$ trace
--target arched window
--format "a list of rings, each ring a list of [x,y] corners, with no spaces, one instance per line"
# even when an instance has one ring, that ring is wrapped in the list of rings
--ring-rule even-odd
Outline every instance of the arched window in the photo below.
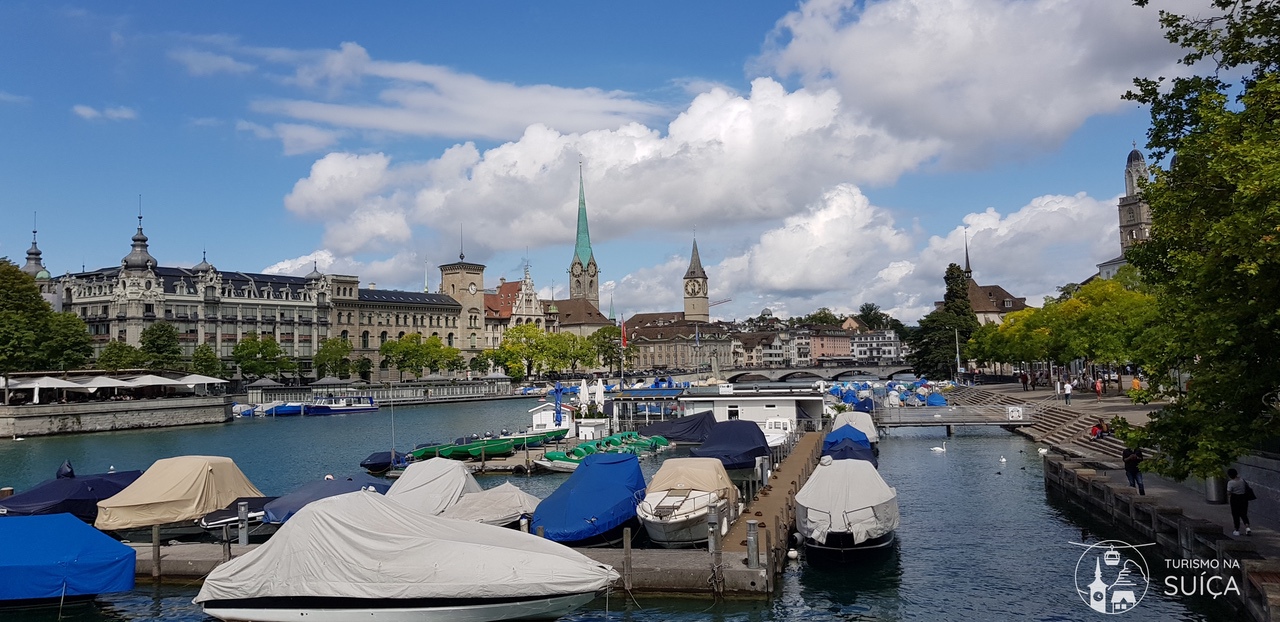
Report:
[[[454,347],[454,334],[450,332],[447,336],[447,345],[450,347]]]
[[[1134,210],[1131,206],[1127,211],[1128,223],[1135,223],[1135,214]]]
[[[405,337],[406,333],[404,331],[400,331],[402,332],[399,332],[398,339],[402,339]]]
[[[369,331],[363,331],[361,338],[361,348],[366,349],[370,347],[369,343],[369,339],[370,335]]]
[[[344,341],[345,341],[349,343],[349,333],[347,330],[343,330],[340,335],[340,338]]]
[[[475,347],[476,349],[477,338],[475,333],[471,333],[470,336],[470,348],[474,349]]]
[[[386,343],[388,339],[388,333],[385,331],[381,331],[379,338],[379,344],[380,346]]]

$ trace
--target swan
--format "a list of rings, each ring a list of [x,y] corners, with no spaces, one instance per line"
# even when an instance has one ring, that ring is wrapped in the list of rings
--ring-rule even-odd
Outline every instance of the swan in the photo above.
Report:
[[[1040,448],[1037,450],[1039,455],[1044,455],[1048,453],[1050,449],[1046,448]]]
[[[1006,463],[1007,461],[1005,457],[1003,456],[1002,455],[999,459],[999,462],[1002,463]]]
[[[931,448],[931,451],[939,453],[947,452],[946,445],[946,440],[940,448],[936,446]]]

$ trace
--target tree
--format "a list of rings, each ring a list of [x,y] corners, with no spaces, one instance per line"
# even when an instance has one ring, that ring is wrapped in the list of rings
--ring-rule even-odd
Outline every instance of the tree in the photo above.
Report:
[[[350,342],[339,337],[325,339],[317,349],[313,357],[313,365],[316,370],[317,377],[322,377],[339,374],[342,370],[342,362],[346,361],[352,350]]]
[[[177,329],[171,323],[160,321],[152,324],[143,330],[139,338],[140,350],[145,358],[145,365],[155,369],[177,369],[182,361],[182,352],[179,344]]]
[[[232,353],[232,358],[243,374],[251,377],[258,378],[273,375],[296,368],[296,364],[286,356],[283,350],[275,340],[273,335],[267,334],[260,337],[255,331],[246,334],[235,347]]]
[[[1210,17],[1190,17],[1162,11],[1159,18],[1167,39],[1186,51],[1180,60],[1193,74],[1168,80],[1139,78],[1128,98],[1150,106],[1151,121],[1147,145],[1155,162],[1172,153],[1177,157],[1154,169],[1154,178],[1141,186],[1142,197],[1151,208],[1151,238],[1131,248],[1126,256],[1155,289],[1163,335],[1149,335],[1147,370],[1167,395],[1185,393],[1153,415],[1145,428],[1118,427],[1127,442],[1160,448],[1148,462],[1155,471],[1177,478],[1220,474],[1222,468],[1263,439],[1280,434],[1280,421],[1270,405],[1280,386],[1280,215],[1280,133],[1274,128],[1280,113],[1280,3],[1250,0],[1211,0]],[[1182,373],[1190,374],[1190,386],[1183,387]]]
[[[368,382],[370,379],[373,366],[372,360],[365,356],[361,356],[354,362],[353,366],[357,374],[363,381]]]
[[[7,377],[11,372],[37,369],[43,362],[39,349],[40,335],[44,335],[51,310],[42,298],[33,277],[21,271],[16,265],[4,258],[0,258],[0,375],[6,379],[5,404],[8,400]]]
[[[921,319],[919,329],[911,341],[912,351],[908,358],[917,374],[925,377],[940,378],[952,377],[956,372],[957,344],[967,344],[971,336],[980,327],[968,298],[968,278],[960,267],[953,263],[948,266],[944,278],[946,284],[943,305]]]
[[[220,359],[213,347],[206,343],[198,345],[193,352],[191,369],[196,374],[226,379],[227,375],[225,366]]]
[[[839,315],[827,307],[821,307],[814,312],[796,321],[795,325],[800,326],[809,325],[840,326],[845,320],[844,316]]]
[[[617,370],[620,375],[625,356],[629,358],[634,356],[637,348],[634,344],[628,344],[624,351],[621,342],[621,328],[617,326],[606,326],[597,330],[587,337],[587,341],[592,346],[597,360],[607,369],[611,371]]]
[[[533,324],[522,324],[505,331],[499,350],[505,353],[504,360],[519,361],[524,370],[523,377],[532,376],[536,367],[542,365],[545,361],[545,349],[546,333],[540,328]]]
[[[81,368],[93,353],[92,342],[85,322],[73,313],[50,313],[47,321],[45,335],[41,344],[41,355],[45,366],[50,369],[65,370]]]
[[[145,357],[137,348],[122,341],[113,340],[107,343],[98,356],[96,366],[101,369],[108,371],[114,371],[139,367],[143,364]]]

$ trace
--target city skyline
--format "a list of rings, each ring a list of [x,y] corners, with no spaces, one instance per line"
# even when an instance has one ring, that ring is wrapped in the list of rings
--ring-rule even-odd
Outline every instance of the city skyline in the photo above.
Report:
[[[1058,285],[1084,279],[1120,251],[1116,212],[1128,150],[1145,139],[1147,111],[1119,99],[1135,76],[1174,75],[1176,51],[1161,39],[1155,11],[1112,1],[1048,2],[886,0],[874,3],[806,2],[788,12],[762,5],[606,7],[591,4],[451,6],[386,5],[354,14],[336,5],[309,6],[303,17],[290,7],[177,7],[150,2],[105,8],[9,4],[0,8],[0,54],[20,61],[0,67],[0,165],[6,226],[0,252],[20,264],[30,240],[27,224],[36,212],[45,264],[55,274],[117,265],[136,226],[139,193],[153,254],[162,265],[191,266],[207,256],[219,268],[250,272],[354,274],[383,288],[422,289],[423,269],[454,260],[462,243],[468,259],[486,264],[486,286],[520,278],[528,261],[542,297],[565,298],[574,242],[580,161],[605,312],[611,297],[618,315],[681,309],[681,283],[695,229],[713,300],[734,299],[713,309],[712,318],[750,318],[767,306],[780,315],[802,315],[822,306],[849,313],[866,301],[912,323],[941,298],[944,266],[963,261],[963,238],[968,235],[975,279],[1038,302]]]

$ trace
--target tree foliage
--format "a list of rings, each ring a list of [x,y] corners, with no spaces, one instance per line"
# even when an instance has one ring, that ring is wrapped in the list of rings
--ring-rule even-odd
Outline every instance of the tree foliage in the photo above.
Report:
[[[48,369],[68,370],[82,368],[93,353],[92,342],[84,322],[77,315],[67,312],[49,314],[47,322],[45,336],[41,344],[42,356]]]
[[[1154,415],[1145,429],[1121,429],[1129,441],[1161,449],[1151,462],[1156,471],[1178,478],[1215,474],[1258,441],[1280,432],[1275,410],[1267,405],[1280,387],[1280,137],[1275,120],[1280,117],[1280,2],[1245,0],[1212,0],[1210,17],[1159,13],[1166,38],[1184,48],[1183,64],[1202,72],[1169,80],[1138,78],[1129,98],[1150,106],[1152,123],[1146,143],[1155,161],[1176,153],[1141,189],[1152,215],[1151,239],[1129,250],[1128,258],[1155,289],[1163,333],[1149,335],[1147,367],[1170,394],[1185,388],[1175,378],[1186,372],[1192,378],[1183,395]]]
[[[112,341],[107,343],[98,356],[96,363],[98,368],[108,371],[136,368],[145,365],[145,356],[136,347],[121,341]]]
[[[501,345],[498,349],[502,354],[503,360],[521,365],[523,369],[521,376],[526,377],[532,376],[539,367],[544,364],[546,356],[545,349],[546,333],[540,328],[533,324],[523,324],[506,330],[503,336]],[[508,375],[512,375],[509,370]]]
[[[193,352],[191,368],[193,373],[208,376],[226,379],[228,375],[225,367],[215,350],[211,345],[206,343],[198,345]]]
[[[243,374],[255,378],[270,376],[277,376],[282,372],[286,372],[296,368],[296,363],[289,359],[282,348],[275,340],[273,335],[268,334],[260,336],[256,333],[251,332],[244,335],[240,342],[233,349],[232,358]]]
[[[337,337],[323,340],[313,356],[313,366],[316,371],[317,378],[333,375],[341,376],[350,374],[348,357],[352,350],[352,345],[348,340]]]
[[[956,372],[957,344],[966,344],[979,327],[978,322],[968,298],[968,278],[958,264],[948,265],[944,278],[947,287],[942,305],[920,320],[919,329],[911,338],[912,353],[907,357],[917,375],[938,379],[953,377]]]
[[[0,258],[0,376],[7,377],[11,372],[21,371],[74,369],[82,366],[92,351],[90,338],[84,321],[69,313],[55,313],[42,297],[33,277],[21,271],[16,265],[4,258]],[[6,389],[4,398],[7,404],[8,393]]]
[[[176,327],[167,322],[159,321],[146,327],[142,332],[139,339],[139,348],[144,357],[145,365],[154,369],[178,369],[183,358]]]

